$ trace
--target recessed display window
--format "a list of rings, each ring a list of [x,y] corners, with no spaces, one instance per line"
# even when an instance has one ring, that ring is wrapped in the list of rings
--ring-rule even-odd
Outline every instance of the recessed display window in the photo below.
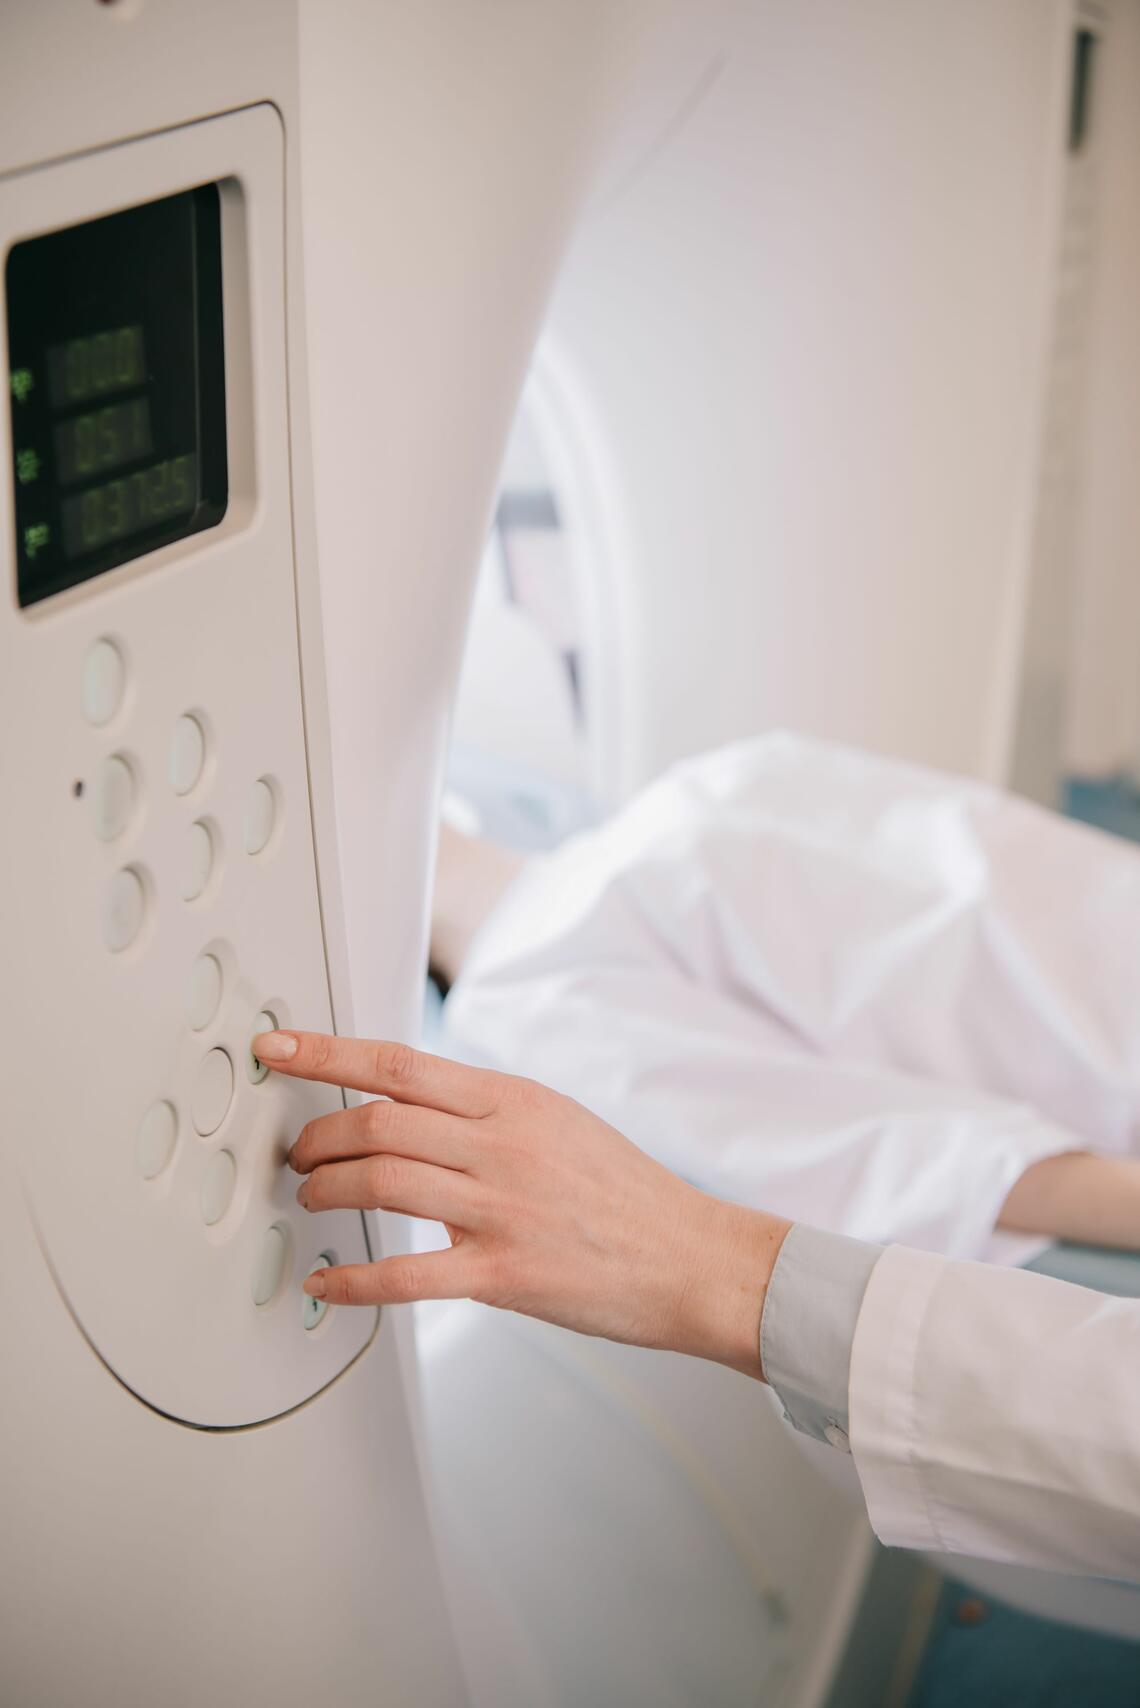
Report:
[[[24,607],[223,520],[228,494],[219,187],[207,185],[19,243],[9,251],[5,272],[18,601]]]

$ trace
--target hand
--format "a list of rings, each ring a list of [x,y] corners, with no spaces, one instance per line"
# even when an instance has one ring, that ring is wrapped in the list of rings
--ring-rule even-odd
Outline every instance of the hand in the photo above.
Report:
[[[768,1278],[789,1222],[717,1200],[687,1185],[577,1103],[531,1081],[455,1064],[400,1045],[281,1031],[254,1039],[254,1053],[279,1073],[350,1087],[383,1098],[308,1122],[290,1152],[290,1165],[306,1177],[297,1198],[309,1212],[333,1208],[386,1209],[445,1223],[451,1249],[328,1269],[305,1280],[306,1291],[336,1303],[375,1304],[462,1296],[539,1318],[588,1334],[710,1358],[762,1379],[757,1336]]]

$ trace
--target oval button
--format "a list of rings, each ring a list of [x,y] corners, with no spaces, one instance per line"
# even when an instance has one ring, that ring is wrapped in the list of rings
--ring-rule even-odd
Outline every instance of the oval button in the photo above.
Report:
[[[253,1303],[260,1308],[272,1300],[282,1283],[288,1254],[288,1234],[281,1225],[274,1225],[267,1230],[263,1237],[254,1272],[252,1286]]]
[[[278,1029],[278,1022],[274,1015],[266,1010],[256,1016],[251,1031],[251,1040],[264,1033]],[[248,1050],[246,1066],[248,1077],[252,1083],[261,1083],[267,1076],[270,1069]]]
[[[121,704],[125,686],[125,668],[121,653],[111,641],[104,638],[96,641],[89,649],[84,660],[81,684],[81,701],[84,718],[95,727],[103,727],[114,717]]]
[[[204,766],[206,747],[205,735],[201,725],[195,717],[187,714],[178,719],[172,734],[169,758],[169,781],[174,792],[180,796],[190,793],[199,781]]]
[[[109,950],[114,953],[122,952],[137,938],[142,928],[145,914],[145,894],[142,882],[137,872],[130,868],[125,868],[116,873],[111,881],[104,906],[104,939]]]
[[[201,1136],[208,1137],[219,1128],[225,1118],[232,1100],[234,1085],[233,1067],[229,1055],[222,1049],[216,1048],[209,1051],[199,1064],[193,1084],[191,1110],[194,1127]]]
[[[311,1331],[323,1320],[328,1308],[328,1300],[318,1299],[305,1294],[303,1298],[302,1317],[303,1328],[307,1331]],[[331,1266],[331,1260],[328,1254],[322,1254],[306,1274],[312,1274]]]
[[[143,1118],[138,1131],[136,1146],[136,1161],[143,1180],[153,1180],[165,1170],[173,1155],[177,1134],[177,1116],[173,1105],[166,1101],[159,1101],[152,1105]]]
[[[135,791],[133,774],[127,761],[118,754],[103,761],[97,774],[92,794],[92,807],[95,832],[100,840],[109,841],[121,834],[129,822],[134,804]]]
[[[213,871],[214,859],[214,844],[210,829],[204,821],[196,821],[189,829],[184,847],[182,888],[181,893],[184,900],[191,901],[198,899],[206,889]]]
[[[244,831],[244,841],[246,852],[251,855],[257,855],[265,849],[272,837],[277,815],[276,801],[272,785],[263,777],[252,786],[247,801]]]
[[[237,1171],[235,1159],[230,1152],[222,1150],[210,1158],[203,1176],[200,1197],[200,1206],[203,1219],[207,1226],[213,1226],[221,1220],[231,1204],[236,1183]]]

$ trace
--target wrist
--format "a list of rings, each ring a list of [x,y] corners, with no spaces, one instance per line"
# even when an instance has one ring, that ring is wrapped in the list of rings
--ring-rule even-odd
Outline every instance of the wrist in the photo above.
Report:
[[[695,1278],[686,1291],[682,1350],[716,1361],[759,1380],[764,1380],[759,1348],[760,1326],[769,1281],[782,1244],[793,1223],[786,1219],[707,1197]]]

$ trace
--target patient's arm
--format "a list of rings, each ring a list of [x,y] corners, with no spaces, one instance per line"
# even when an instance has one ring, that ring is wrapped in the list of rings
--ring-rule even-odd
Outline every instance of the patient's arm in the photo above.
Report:
[[[1140,1160],[1105,1156],[1084,1152],[1073,1152],[1046,1158],[1031,1165],[1018,1179],[1007,1196],[999,1217],[999,1225],[1008,1229],[1049,1236],[1085,1244],[1140,1250]]]
[[[443,822],[440,831],[433,902],[430,956],[431,967],[448,986],[454,983],[475,934],[524,864],[522,857],[486,839],[470,836]]]

